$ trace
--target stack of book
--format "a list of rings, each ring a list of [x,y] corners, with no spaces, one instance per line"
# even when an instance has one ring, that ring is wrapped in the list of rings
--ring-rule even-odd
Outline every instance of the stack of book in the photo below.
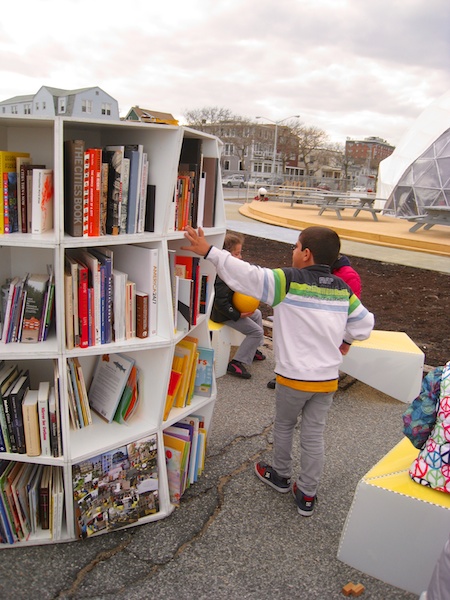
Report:
[[[52,456],[57,457],[62,455],[59,392],[59,378],[56,360],[54,364],[55,372],[53,383],[44,381],[39,384],[38,389],[31,389],[29,374],[27,370],[20,369],[17,364],[7,364],[3,362],[0,368],[0,451],[24,454],[31,456]]]
[[[204,426],[204,417],[197,415],[191,415],[164,429],[163,433],[169,488],[170,499],[172,503],[178,505],[182,496],[187,488],[196,481],[203,471],[205,461],[207,432]]]
[[[62,536],[64,505],[64,491],[63,474],[61,468],[52,466],[1,460],[0,465],[0,536],[3,543],[13,544],[17,542],[26,541],[38,534],[41,538],[43,533],[47,531],[48,539],[55,541],[60,540]]]
[[[72,236],[79,237],[143,233],[145,231],[154,231],[155,211],[155,186],[148,183],[149,175],[149,166],[148,157],[143,145],[137,144],[88,148],[83,139],[66,140],[64,148],[65,164],[64,170],[65,190],[65,231]]]
[[[54,282],[53,267],[48,265],[48,274],[27,274],[23,277],[15,277],[6,281],[1,288],[1,304],[0,319],[1,343],[19,342],[26,343],[34,343],[46,340],[53,321],[54,303],[54,292],[55,286]]]
[[[0,205],[0,234],[17,233],[26,233],[41,234],[53,228],[53,170],[41,165],[32,164],[30,154],[25,152],[16,152],[0,151],[0,172],[2,184],[2,201]]]
[[[67,250],[65,258],[65,315],[66,343],[68,350],[76,347],[85,348],[91,346],[123,341],[135,337],[144,338],[156,335],[157,331],[158,259],[158,249],[136,246],[126,246],[114,248],[100,247],[89,249]]]
[[[218,159],[203,156],[201,139],[191,138],[184,138],[183,141],[178,172],[177,184],[175,188],[172,211],[170,218],[169,228],[176,231],[183,231],[187,224],[193,227],[213,227],[215,219],[215,210],[217,191]]]

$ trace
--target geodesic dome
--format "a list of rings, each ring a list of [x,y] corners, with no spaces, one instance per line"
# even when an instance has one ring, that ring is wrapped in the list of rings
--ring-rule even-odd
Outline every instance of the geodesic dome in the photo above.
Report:
[[[384,209],[385,213],[401,217],[423,214],[423,206],[450,206],[450,91],[426,108],[402,138],[392,155],[380,163],[377,191],[377,197],[387,199]]]

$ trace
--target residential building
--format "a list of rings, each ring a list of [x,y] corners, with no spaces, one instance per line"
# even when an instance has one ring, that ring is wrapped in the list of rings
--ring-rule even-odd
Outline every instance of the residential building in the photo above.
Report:
[[[275,124],[261,124],[243,120],[234,120],[215,123],[204,123],[200,125],[192,125],[192,127],[219,137],[223,143],[221,162],[222,174],[243,174],[246,179],[255,178],[271,179],[273,177],[284,177],[288,165],[295,169],[298,161],[297,138],[287,126],[277,126],[277,150],[274,162],[275,136]]]
[[[119,109],[117,100],[98,87],[91,87],[73,90],[67,90],[46,86],[42,86],[37,93],[33,95],[13,97],[0,102],[0,115],[24,115],[50,117],[59,116],[68,116],[80,118],[119,120]]]
[[[375,190],[379,166],[380,162],[389,156],[394,152],[396,148],[381,138],[372,136],[361,140],[357,140],[347,139],[345,147],[345,161],[349,169],[353,172],[357,185]]]
[[[144,122],[149,123],[157,123],[174,125],[178,125],[178,121],[174,117],[172,114],[168,113],[160,112],[142,108],[138,106],[134,106],[129,110],[127,114],[124,118],[124,120],[128,120]]]

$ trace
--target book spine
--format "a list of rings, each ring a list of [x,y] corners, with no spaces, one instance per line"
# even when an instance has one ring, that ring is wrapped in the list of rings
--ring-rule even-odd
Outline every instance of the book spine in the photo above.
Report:
[[[65,205],[64,209],[65,219],[65,231],[70,235],[74,237],[83,237],[83,184],[84,162],[84,152],[85,144],[83,140],[67,140],[64,146],[64,157],[65,163],[64,172],[65,190],[64,199]]]
[[[87,175],[85,172],[85,179],[87,176],[87,187],[88,213],[87,236],[100,236],[100,212],[101,188],[102,149],[98,148],[91,148],[85,151],[88,156],[88,165],[85,164],[85,171],[87,168]]]
[[[143,155],[142,176],[140,186],[139,200],[138,209],[137,233],[143,233],[145,224],[146,202],[147,189],[149,168],[148,155],[144,151]]]
[[[56,398],[55,397],[54,388],[51,388],[49,398],[48,413],[49,431],[51,452],[51,456],[55,457],[59,457],[58,446],[58,431]]]
[[[26,452],[27,456],[39,456],[41,453],[41,448],[39,426],[39,422],[37,402],[30,404],[24,404],[22,407],[23,413],[24,433]]]
[[[13,395],[11,394],[9,399],[12,424],[16,446],[15,452],[22,454],[27,453],[24,425],[24,418],[22,408],[22,400],[23,396]]]
[[[13,426],[13,422],[11,413],[9,403],[6,398],[2,398],[3,406],[8,434],[10,445],[10,452],[16,453],[17,451],[16,439]]]
[[[38,406],[38,416],[40,440],[41,454],[44,456],[51,456],[50,430],[51,428],[49,414],[49,386],[44,381],[45,386],[39,385]]]
[[[108,162],[102,161],[101,168],[101,187],[100,210],[100,235],[106,235],[107,231],[106,228],[107,216],[108,194],[108,178],[109,166]]]
[[[80,329],[80,338],[79,345],[81,348],[85,348],[89,346],[89,320],[88,297],[88,271],[87,267],[80,265],[78,272],[78,313]]]
[[[129,187],[130,165],[130,159],[126,158],[123,158],[122,165],[122,198],[120,214],[120,225],[119,230],[120,234],[127,234],[127,225],[129,202]]]
[[[10,233],[9,226],[9,214],[8,191],[8,173],[4,171],[3,176],[3,204],[2,219],[0,222],[0,234]]]
[[[90,186],[90,150],[85,150],[83,158],[83,237],[87,237],[89,234],[89,221],[90,211],[92,203],[91,202],[92,196]]]
[[[151,255],[150,282],[149,311],[149,337],[156,336],[158,328],[158,249],[150,249]]]
[[[148,330],[149,298],[148,294],[141,292],[136,292],[136,337],[140,338],[144,338],[148,337]]]
[[[27,167],[25,164],[21,164],[19,178],[20,176],[20,200],[21,228],[22,233],[28,233],[27,224],[27,197],[26,199],[27,190],[26,179]]]

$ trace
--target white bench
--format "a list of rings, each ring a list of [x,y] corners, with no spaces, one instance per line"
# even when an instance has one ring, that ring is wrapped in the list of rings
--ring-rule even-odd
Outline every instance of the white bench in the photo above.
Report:
[[[214,350],[214,362],[216,379],[226,374],[230,356],[231,346],[239,346],[245,338],[243,334],[222,323],[216,323],[209,318],[208,326],[211,336],[211,343]]]
[[[420,392],[423,376],[424,354],[406,333],[377,330],[373,330],[369,338],[363,341],[353,343],[347,355],[343,357],[343,362],[340,368],[343,372],[400,401],[410,403]]]
[[[409,468],[419,452],[405,437],[359,481],[342,533],[337,556],[339,560],[365,573],[392,585],[418,595],[427,588],[436,563],[448,538],[450,527],[450,495],[416,483],[409,476]]]

